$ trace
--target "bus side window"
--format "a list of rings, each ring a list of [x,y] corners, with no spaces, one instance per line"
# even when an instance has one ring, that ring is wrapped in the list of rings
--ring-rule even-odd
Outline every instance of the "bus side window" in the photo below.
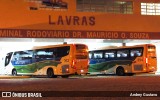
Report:
[[[69,46],[65,46],[63,47],[57,47],[55,50],[55,54],[57,59],[61,59],[63,57],[68,55],[70,51],[70,47]]]
[[[125,58],[129,56],[129,50],[120,50],[118,51],[117,52],[117,57],[119,58],[123,57],[121,58]]]
[[[132,49],[130,53],[130,56],[133,57],[138,57],[142,55],[142,49]]]
[[[110,59],[111,58],[114,58],[114,54],[109,54]]]
[[[15,61],[19,60],[17,59],[19,58],[14,58]]]
[[[108,58],[110,56],[107,54],[105,54],[105,58]]]
[[[93,54],[91,53],[89,53],[89,58],[92,59],[93,58]]]
[[[33,51],[31,50],[26,50],[24,51],[18,51],[13,54],[13,57],[11,61],[12,65],[24,65],[32,63],[32,61]]]
[[[122,55],[118,54],[117,53],[117,57],[120,57]]]
[[[53,59],[53,51],[52,51],[48,49],[41,49],[37,50],[35,54],[35,58],[39,61],[49,59]]]
[[[103,53],[101,52],[97,52],[99,53],[94,53],[94,58],[98,58],[96,59],[100,58],[103,58]]]
[[[105,58],[114,58],[115,56],[115,51],[109,51],[105,52]]]
[[[136,53],[135,56],[140,56],[141,54],[140,53]]]

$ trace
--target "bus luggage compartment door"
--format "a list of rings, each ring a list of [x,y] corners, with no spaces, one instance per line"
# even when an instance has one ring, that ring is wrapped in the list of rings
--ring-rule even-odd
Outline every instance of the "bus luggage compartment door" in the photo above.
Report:
[[[78,74],[84,74],[88,73],[88,62],[84,59],[78,59],[80,60],[76,60],[75,65],[77,73]]]

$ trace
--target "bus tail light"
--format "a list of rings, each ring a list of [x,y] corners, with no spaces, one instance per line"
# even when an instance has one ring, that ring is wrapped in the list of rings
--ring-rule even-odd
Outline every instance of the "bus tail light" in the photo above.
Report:
[[[69,73],[69,69],[67,67],[66,72]]]
[[[147,65],[148,63],[148,58],[145,59],[146,63]]]
[[[90,60],[88,60],[87,70],[89,68]]]
[[[75,63],[77,62],[74,60],[72,60],[72,68],[76,69]]]
[[[90,62],[88,59],[88,64],[89,66]]]

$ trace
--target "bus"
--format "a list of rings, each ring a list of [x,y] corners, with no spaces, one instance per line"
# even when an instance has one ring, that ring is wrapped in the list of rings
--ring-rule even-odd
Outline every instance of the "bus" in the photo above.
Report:
[[[5,64],[4,65],[3,72],[4,74],[16,76],[17,75],[47,75],[49,78],[54,77],[61,76],[65,78],[66,78],[70,75],[75,74],[84,74],[88,73],[89,61],[88,46],[84,44],[62,44],[60,45],[43,46],[35,47],[31,48],[33,49],[28,50],[16,51],[7,53],[7,54],[4,61]]]
[[[157,69],[156,49],[156,48],[154,45],[150,44],[143,44],[145,45],[128,46],[114,47],[100,48],[102,49],[93,50],[89,51],[90,66],[89,67],[89,73],[94,74],[115,74],[119,76],[129,75],[133,75],[135,73],[142,73],[147,72],[145,73],[151,72],[155,72]]]

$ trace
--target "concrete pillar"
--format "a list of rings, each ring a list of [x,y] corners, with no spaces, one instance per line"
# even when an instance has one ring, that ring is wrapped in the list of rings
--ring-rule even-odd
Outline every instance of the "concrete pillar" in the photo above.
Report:
[[[126,46],[126,43],[122,43],[122,46]]]

